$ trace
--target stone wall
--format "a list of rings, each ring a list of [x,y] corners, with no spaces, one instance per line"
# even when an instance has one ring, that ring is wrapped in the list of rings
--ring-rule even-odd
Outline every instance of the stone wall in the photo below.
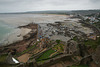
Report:
[[[35,59],[24,64],[21,64],[16,67],[48,67],[52,65],[57,63],[66,59],[71,60],[71,55],[69,54],[70,55],[66,54],[62,54],[64,55],[61,55],[58,57],[50,59],[46,61],[42,64],[42,63],[37,64],[35,60]]]

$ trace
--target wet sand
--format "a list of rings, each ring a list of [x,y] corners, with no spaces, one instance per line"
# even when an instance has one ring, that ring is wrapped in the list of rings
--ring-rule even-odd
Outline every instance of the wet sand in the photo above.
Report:
[[[62,21],[66,19],[66,18],[70,16],[66,15],[62,15],[50,14],[8,14],[6,15],[0,15],[0,20],[4,21],[4,22],[14,26],[16,27],[17,25],[17,27],[21,25],[24,25],[28,24],[32,22],[37,23],[54,23],[56,21]]]

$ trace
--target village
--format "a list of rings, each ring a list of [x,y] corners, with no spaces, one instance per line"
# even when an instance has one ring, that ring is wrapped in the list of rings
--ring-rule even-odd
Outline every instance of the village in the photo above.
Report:
[[[54,23],[37,23],[39,24],[33,23],[33,22],[27,25],[23,26],[19,26],[18,28],[26,28],[31,29],[31,32],[24,36],[23,39],[24,40],[19,41],[3,47],[0,47],[0,52],[1,58],[4,57],[2,58],[4,59],[0,59],[0,64],[1,62],[3,66],[4,62],[5,64],[6,62],[9,67],[11,66],[20,67],[72,67],[75,65],[85,65],[85,67],[89,67],[87,66],[93,67],[94,64],[96,66],[94,67],[98,67],[99,65],[99,60],[98,63],[94,63],[98,61],[97,60],[98,57],[94,56],[96,55],[92,55],[99,44],[100,38],[100,33],[98,29],[90,24],[86,24],[84,21],[88,19],[89,18],[85,19],[87,17],[85,17],[83,22],[83,20],[79,18],[75,18],[74,16],[72,16],[63,21],[57,21]],[[97,22],[100,20],[98,19],[93,22],[91,23]],[[20,36],[19,34],[18,36]]]

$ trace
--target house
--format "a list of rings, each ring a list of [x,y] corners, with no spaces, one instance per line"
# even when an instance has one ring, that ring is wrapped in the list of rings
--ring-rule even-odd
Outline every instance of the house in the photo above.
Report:
[[[92,35],[87,37],[90,39],[95,40],[96,40],[96,35]]]

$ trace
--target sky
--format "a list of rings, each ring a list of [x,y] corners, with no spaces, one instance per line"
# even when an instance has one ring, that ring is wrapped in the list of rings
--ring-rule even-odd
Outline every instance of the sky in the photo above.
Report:
[[[95,9],[100,9],[100,0],[0,0],[0,13],[9,12],[18,12],[33,11],[38,11],[53,10],[80,10]]]

